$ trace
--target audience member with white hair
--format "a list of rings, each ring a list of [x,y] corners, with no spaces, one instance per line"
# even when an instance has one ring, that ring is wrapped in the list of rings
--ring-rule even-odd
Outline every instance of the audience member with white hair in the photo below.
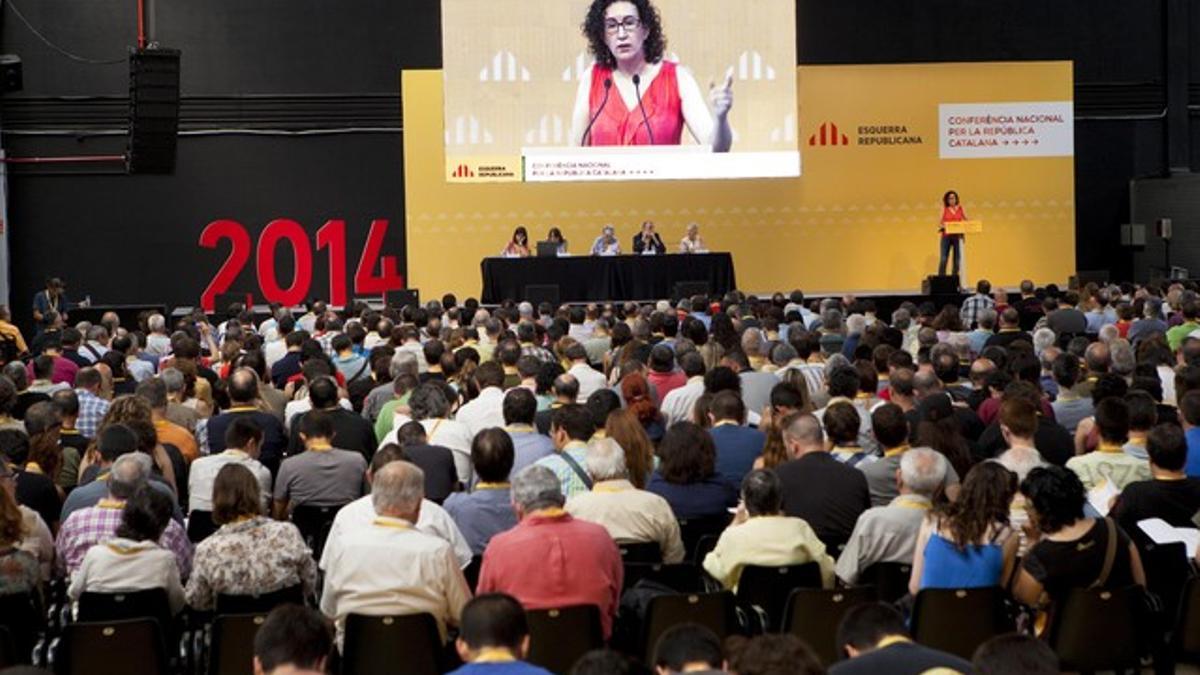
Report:
[[[339,645],[344,633],[346,616],[350,614],[385,615],[429,613],[435,618],[441,638],[445,641],[447,626],[457,626],[463,606],[470,600],[471,593],[450,544],[441,538],[425,533],[416,527],[424,496],[424,474],[417,466],[405,461],[395,461],[384,466],[373,476],[371,502],[376,515],[370,526],[347,532],[325,565],[326,574],[321,603],[321,611],[336,622]]]
[[[1123,338],[1116,337],[1106,341],[1109,345],[1110,361],[1110,371],[1126,379],[1127,383],[1132,379],[1136,366],[1136,356],[1130,343]],[[1103,328],[1116,328],[1111,323]]]
[[[878,563],[892,562],[910,564],[913,560],[916,542],[922,521],[931,507],[934,494],[944,484],[951,469],[949,463],[943,455],[930,448],[913,448],[902,453],[894,479],[898,495],[886,505],[871,508],[861,514],[837,562],[837,577],[849,585],[854,585],[863,571]]]
[[[1035,353],[1039,357],[1043,355],[1047,349],[1052,348],[1055,344],[1057,339],[1054,331],[1048,328],[1040,328],[1033,332],[1033,342]]]
[[[574,495],[566,502],[566,510],[576,518],[602,525],[618,544],[651,542],[658,544],[663,563],[672,564],[682,562],[685,555],[679,524],[668,502],[661,496],[635,487],[630,481],[624,451],[616,441],[610,438],[594,439],[588,444],[585,466],[594,483],[591,491]]]
[[[146,342],[145,351],[157,357],[164,357],[171,353],[171,346],[170,337],[167,333],[166,326],[166,319],[160,314],[156,313],[147,318],[147,327],[149,331],[146,337]]]

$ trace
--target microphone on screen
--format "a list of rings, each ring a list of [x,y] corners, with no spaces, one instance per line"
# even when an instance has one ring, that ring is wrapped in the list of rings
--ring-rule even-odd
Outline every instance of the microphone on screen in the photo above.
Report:
[[[652,130],[649,123],[648,116],[644,107],[640,90],[640,83],[641,79],[639,74],[635,74],[632,79],[637,97],[638,104],[643,117],[643,123],[645,126],[651,145],[655,144]]]
[[[609,99],[611,88],[613,83],[611,78],[606,78],[603,83],[604,89],[604,93],[601,105],[591,119],[581,139],[581,146],[585,146],[589,145],[589,136],[595,123],[597,122],[599,117],[602,113]]]

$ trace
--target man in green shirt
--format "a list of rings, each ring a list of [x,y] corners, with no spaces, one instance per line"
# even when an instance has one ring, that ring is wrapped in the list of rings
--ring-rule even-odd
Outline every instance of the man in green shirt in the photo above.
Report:
[[[1182,307],[1182,312],[1184,319],[1184,323],[1168,329],[1166,335],[1170,349],[1174,352],[1178,350],[1184,341],[1191,332],[1200,329],[1200,306],[1195,302],[1185,302]]]

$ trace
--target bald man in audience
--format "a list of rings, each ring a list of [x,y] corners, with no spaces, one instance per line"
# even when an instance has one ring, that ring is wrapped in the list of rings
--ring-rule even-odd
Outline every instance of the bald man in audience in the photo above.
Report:
[[[783,499],[783,512],[787,515],[802,518],[810,525],[827,548],[834,549],[847,541],[860,514],[871,506],[867,480],[861,471],[843,464],[832,457],[826,447],[824,435],[819,420],[811,414],[793,414],[781,422],[783,439],[788,453],[793,459],[778,466],[775,470],[780,480]]]

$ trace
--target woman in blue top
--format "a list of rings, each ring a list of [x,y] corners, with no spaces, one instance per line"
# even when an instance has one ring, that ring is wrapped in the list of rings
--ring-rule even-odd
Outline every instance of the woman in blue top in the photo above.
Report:
[[[925,588],[973,588],[1006,585],[1012,573],[1019,540],[1009,523],[1010,504],[1017,489],[1017,476],[996,462],[984,462],[971,469],[963,481],[958,499],[935,509],[922,523],[916,546],[909,588],[912,595]]]

